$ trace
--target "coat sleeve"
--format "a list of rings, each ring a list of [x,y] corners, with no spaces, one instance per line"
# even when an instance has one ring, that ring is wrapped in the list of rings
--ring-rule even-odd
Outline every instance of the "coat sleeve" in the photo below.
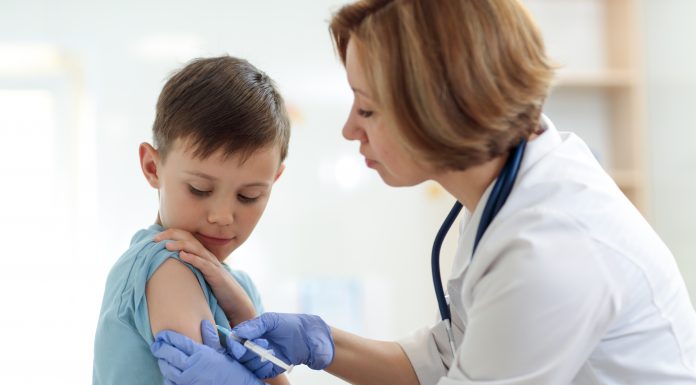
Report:
[[[431,328],[423,328],[416,331],[408,337],[398,341],[411,363],[415,371],[421,385],[431,385],[436,384],[439,379],[446,375],[453,358],[444,321],[440,321]]]

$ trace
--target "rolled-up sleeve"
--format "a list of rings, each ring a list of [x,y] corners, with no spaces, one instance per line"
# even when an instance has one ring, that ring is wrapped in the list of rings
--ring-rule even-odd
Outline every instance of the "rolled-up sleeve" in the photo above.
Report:
[[[446,375],[448,371],[453,358],[444,321],[440,321],[431,328],[423,328],[416,331],[406,338],[398,341],[411,363],[415,371],[421,385],[435,385],[439,379]]]

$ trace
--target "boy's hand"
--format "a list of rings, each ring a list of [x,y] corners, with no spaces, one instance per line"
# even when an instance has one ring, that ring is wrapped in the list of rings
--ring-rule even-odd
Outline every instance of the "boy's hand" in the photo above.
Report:
[[[170,228],[156,235],[153,241],[158,242],[169,239],[165,246],[168,250],[178,251],[181,259],[197,268],[203,275],[206,281],[210,286],[221,307],[233,326],[256,316],[254,306],[244,290],[234,278],[224,267],[214,254],[208,250],[188,231]]]

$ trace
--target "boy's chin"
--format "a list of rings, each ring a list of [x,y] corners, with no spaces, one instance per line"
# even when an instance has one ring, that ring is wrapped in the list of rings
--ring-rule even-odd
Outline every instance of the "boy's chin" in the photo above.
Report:
[[[237,247],[232,247],[234,248],[230,248],[220,249],[222,248],[214,249],[209,249],[217,259],[221,263],[225,261],[229,256]]]
[[[231,252],[224,255],[223,255],[215,253],[215,255],[218,261],[222,263],[225,261]]]

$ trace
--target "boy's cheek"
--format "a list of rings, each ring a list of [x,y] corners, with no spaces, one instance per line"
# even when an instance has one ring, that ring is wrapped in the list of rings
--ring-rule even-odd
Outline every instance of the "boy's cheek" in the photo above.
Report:
[[[179,228],[190,232],[194,231],[189,224],[196,222],[199,216],[205,215],[204,211],[200,209],[200,203],[184,194],[168,194],[161,199],[160,212],[162,213],[163,221],[165,220],[169,223],[163,225],[168,228]]]

